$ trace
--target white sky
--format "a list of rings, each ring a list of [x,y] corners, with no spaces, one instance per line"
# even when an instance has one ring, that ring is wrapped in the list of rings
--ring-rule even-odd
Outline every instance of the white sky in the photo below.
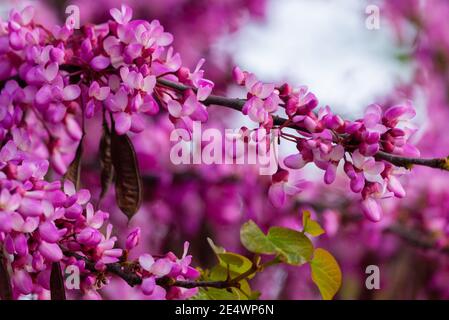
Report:
[[[244,69],[254,72],[262,79],[276,81],[287,80],[294,84],[305,84],[320,99],[320,105],[329,105],[343,115],[359,115],[366,106],[385,94],[389,93],[398,79],[407,80],[412,74],[409,66],[399,63],[395,58],[397,51],[392,30],[387,26],[386,19],[381,16],[381,28],[377,30],[368,30],[365,26],[365,7],[368,2],[360,0],[270,0],[267,23],[261,24],[253,23],[243,28],[238,34],[223,40],[219,47],[235,53],[237,63]]]

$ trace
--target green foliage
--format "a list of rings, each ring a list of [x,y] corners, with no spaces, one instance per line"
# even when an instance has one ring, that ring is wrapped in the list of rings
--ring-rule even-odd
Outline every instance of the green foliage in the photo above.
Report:
[[[240,233],[240,238],[241,242],[245,248],[254,253],[275,254],[276,250],[273,244],[268,240],[266,236],[255,223],[251,220],[247,221],[241,228]]]
[[[341,287],[342,279],[342,274],[338,264],[334,257],[327,251],[318,247],[314,252],[314,257],[310,263],[312,272],[312,279],[319,289],[323,299],[328,300],[332,299]]]
[[[299,265],[303,264],[311,259],[313,251],[313,246],[310,240],[301,232],[286,228],[280,227],[274,227],[270,228],[266,236],[255,223],[251,219],[241,227],[241,242],[248,250],[254,253],[263,254],[276,255],[285,263],[293,265]]]
[[[303,226],[303,232],[307,233],[312,236],[315,237],[319,236],[325,233],[325,232],[322,228],[319,223],[314,220],[311,219],[311,213],[308,211],[304,211],[303,214],[302,218]]]
[[[211,239],[208,239],[209,244],[217,257],[218,263],[209,270],[201,271],[201,280],[210,282],[223,281],[230,281],[245,273],[252,269],[253,265],[253,262],[244,256],[236,253],[228,252],[222,247],[216,246]],[[255,274],[255,272],[240,281],[233,287],[225,289],[209,287],[207,288],[200,288],[199,293],[194,299],[227,300],[240,300],[257,299],[260,294],[251,290],[251,288],[247,280],[253,278]]]

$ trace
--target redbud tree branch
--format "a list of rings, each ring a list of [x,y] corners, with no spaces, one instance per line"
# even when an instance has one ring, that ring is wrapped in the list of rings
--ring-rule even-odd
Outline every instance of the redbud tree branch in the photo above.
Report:
[[[390,162],[396,166],[403,167],[410,169],[413,165],[417,165],[440,169],[449,171],[449,158],[413,158],[390,154],[379,150],[375,156],[377,159],[381,159]],[[228,98],[214,95],[210,95],[206,100],[202,101],[205,105],[217,105],[231,108],[241,112],[246,101],[245,99]],[[182,91],[188,90],[193,88],[168,80],[159,78],[157,81],[161,85],[175,90]],[[288,120],[278,116],[273,116],[273,122],[275,125],[282,126],[286,124]],[[297,127],[293,124],[287,124],[288,127],[295,129],[300,129],[303,131],[307,129]]]
[[[236,277],[221,281],[199,281],[177,280],[167,276],[156,279],[156,284],[165,287],[169,287],[173,286],[187,288],[205,287],[221,289],[232,288],[240,288],[240,282],[246,279],[252,275],[271,265],[278,263],[279,262],[276,258],[271,260],[260,266],[255,263],[245,272]],[[126,263],[115,262],[117,263],[112,263],[106,264],[106,271],[119,277],[125,281],[132,287],[142,284],[143,278],[134,271],[126,269]],[[63,248],[64,254],[69,257],[73,257],[77,259],[85,262],[85,266],[89,271],[97,273],[100,272],[95,267],[95,263],[91,261],[87,258],[81,255]]]
[[[411,169],[413,165],[424,166],[449,171],[449,158],[419,158],[405,157],[380,151],[374,156],[378,159],[381,159],[400,167]],[[201,102],[207,106],[214,105],[230,108],[241,112],[246,101],[245,99],[231,98],[215,95],[210,95],[209,97]],[[162,78],[158,78],[157,81],[160,86],[163,86],[180,92],[188,90],[196,91],[196,89],[185,85]],[[294,124],[288,123],[288,120],[279,116],[273,115],[273,121],[274,125],[281,126],[286,126],[297,130],[308,131],[304,128],[299,128]],[[79,66],[73,65],[61,65],[60,68],[67,71],[76,72],[81,70]],[[26,85],[23,80],[16,76],[8,80],[14,80],[18,81],[20,85]],[[3,88],[7,80],[3,81],[0,81],[0,90]]]
[[[407,242],[413,246],[425,250],[435,250],[441,253],[449,254],[449,247],[438,247],[438,246],[435,240],[410,228],[405,227],[399,224],[395,224],[388,227],[383,231],[386,233],[390,233],[395,235]]]

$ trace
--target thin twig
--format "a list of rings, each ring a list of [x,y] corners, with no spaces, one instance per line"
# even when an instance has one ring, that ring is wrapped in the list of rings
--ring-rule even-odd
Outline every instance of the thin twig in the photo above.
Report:
[[[389,162],[397,166],[410,169],[413,165],[417,165],[440,169],[449,171],[449,158],[433,158],[429,159],[405,157],[391,154],[381,151],[379,151],[375,156],[375,157]],[[218,105],[228,107],[241,112],[246,101],[247,100],[241,99],[229,98],[213,95],[211,95],[202,102],[206,105]],[[158,79],[157,82],[162,85],[178,91],[195,90],[190,87],[171,81],[164,79]],[[273,116],[273,124],[280,126],[284,126],[286,123],[289,128],[305,130],[304,128],[299,128],[293,124],[289,123],[289,120],[278,116]]]
[[[233,279],[221,281],[198,281],[178,280],[168,277],[157,278],[156,283],[161,286],[174,286],[186,288],[206,287],[210,287],[222,289],[235,287],[239,288],[239,282],[247,278],[259,270],[257,266],[253,265],[249,270]],[[143,278],[136,273],[131,271],[127,271],[123,268],[122,264],[117,262],[118,263],[112,263],[106,264],[106,271],[119,277],[128,283],[132,287],[142,284]],[[95,264],[87,258],[81,255],[63,248],[64,255],[76,258],[78,260],[83,260],[87,269],[93,272],[100,272],[95,268]]]
[[[377,159],[381,159],[389,162],[397,166],[409,169],[414,165],[424,166],[449,171],[449,158],[430,158],[430,159],[406,157],[390,154],[380,150],[375,156]],[[241,112],[246,101],[245,99],[231,98],[215,95],[211,95],[206,99],[202,103],[208,106],[213,105],[217,105],[227,107]],[[162,78],[158,78],[157,83],[161,86],[169,88],[174,90],[181,91],[191,90],[196,91],[196,89],[185,85]],[[305,128],[301,128],[294,124],[290,123],[288,119],[273,115],[273,124],[281,127],[286,125],[291,128],[298,130],[307,131]],[[75,65],[61,65],[59,69],[71,72],[79,71],[80,67]],[[21,86],[26,86],[25,82],[16,75],[8,80],[17,80]],[[7,80],[0,81],[0,90],[3,88]]]

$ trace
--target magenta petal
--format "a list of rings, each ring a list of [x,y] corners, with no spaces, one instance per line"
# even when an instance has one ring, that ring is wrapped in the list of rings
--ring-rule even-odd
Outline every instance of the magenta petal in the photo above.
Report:
[[[361,192],[365,184],[365,179],[363,173],[355,173],[354,171],[354,174],[350,182],[350,187],[353,192],[357,193]]]
[[[163,46],[161,47],[170,45],[173,41],[173,36],[172,34],[167,32],[163,32],[157,39],[157,45],[161,46]]]
[[[12,219],[10,215],[10,214],[4,212],[0,212],[0,232],[4,232],[8,233],[11,231],[12,227]]]
[[[55,243],[59,240],[60,236],[58,232],[58,229],[52,221],[47,221],[43,223],[42,223],[39,228],[39,233],[42,239],[50,243]]]
[[[14,288],[21,294],[29,294],[32,292],[33,286],[32,278],[31,277],[26,271],[22,270],[16,270],[14,273],[12,281],[13,279]]]
[[[17,255],[22,256],[26,256],[28,253],[28,246],[27,239],[25,235],[21,233],[22,234],[18,234],[14,239],[14,247],[17,254]]]
[[[406,193],[398,178],[394,176],[390,176],[388,180],[388,184],[387,187],[389,191],[393,192],[396,197],[401,198],[405,197]]]
[[[90,65],[94,70],[99,71],[106,69],[109,65],[110,63],[110,59],[107,57],[100,55],[95,57],[91,60]]]
[[[141,114],[136,113],[131,116],[132,121],[131,122],[131,131],[135,133],[138,133],[144,130],[145,128],[145,123]]]
[[[169,114],[174,117],[177,118],[181,117],[182,113],[182,106],[178,101],[174,100],[169,100],[167,104],[168,108]]]
[[[163,287],[156,285],[153,291],[153,292],[148,298],[152,300],[162,300],[166,299],[166,295],[167,293],[165,289]]]
[[[148,277],[150,278],[145,278],[142,282],[141,286],[142,292],[146,295],[151,295],[153,292],[156,286],[155,278],[153,277]]]
[[[35,100],[37,104],[41,105],[45,105],[49,103],[52,99],[52,96],[51,87],[47,85],[45,85],[36,93]]]
[[[43,209],[41,201],[38,200],[25,197],[25,198],[22,199],[19,209],[19,211],[22,215],[27,216],[38,216],[42,214],[43,213]]]
[[[39,273],[37,277],[37,283],[41,286],[47,290],[51,290],[50,285],[51,269],[47,269]]]
[[[63,97],[65,101],[70,101],[74,100],[80,96],[81,90],[79,86],[77,85],[69,85],[65,87],[63,91]]]
[[[57,63],[53,62],[54,63],[50,63],[45,69],[43,74],[46,80],[49,82],[53,81],[56,77],[59,70],[59,67]]]
[[[292,169],[301,169],[306,163],[303,159],[301,154],[299,153],[298,153],[286,157],[284,160],[284,165],[289,168]]]
[[[148,271],[149,271],[152,266],[154,263],[154,258],[149,254],[144,254],[139,257],[139,263],[142,268]]]
[[[382,216],[382,209],[376,200],[372,198],[367,198],[361,202],[362,211],[364,214],[369,220],[373,222],[377,222],[381,220]]]
[[[170,273],[172,266],[172,262],[171,262],[167,259],[158,259],[151,267],[150,272],[156,275],[157,276],[164,276]]]
[[[235,82],[239,85],[244,85],[245,77],[245,75],[243,71],[237,66],[235,66],[232,71],[232,75]]]
[[[34,16],[35,12],[35,8],[31,5],[30,5],[26,7],[21,11],[21,17],[22,23],[23,25],[27,25],[30,23]]]
[[[124,134],[130,130],[131,126],[131,115],[125,112],[118,112],[120,113],[115,113],[113,114],[115,122],[115,128],[116,132],[120,135]]]
[[[324,178],[324,182],[327,184],[330,184],[334,182],[336,178],[336,174],[337,166],[333,164],[329,164],[325,172]]]
[[[270,200],[274,207],[279,208],[283,207],[286,201],[286,194],[284,190],[284,183],[280,182],[281,183],[274,183],[270,186],[268,194]]]
[[[52,262],[56,262],[61,260],[63,256],[62,250],[60,248],[58,244],[54,243],[47,243],[49,242],[42,241],[42,242],[39,247],[39,251],[42,255],[43,257]]]

